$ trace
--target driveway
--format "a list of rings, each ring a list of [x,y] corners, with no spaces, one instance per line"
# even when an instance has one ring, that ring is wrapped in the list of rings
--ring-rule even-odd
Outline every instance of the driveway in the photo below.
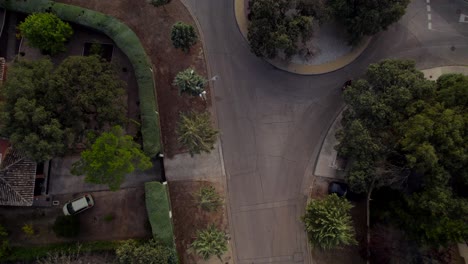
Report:
[[[345,80],[361,75],[370,63],[389,57],[415,59],[419,68],[428,68],[433,66],[468,63],[466,34],[458,23],[457,9],[465,8],[460,1],[432,0],[432,29],[428,30],[426,1],[416,0],[411,3],[405,17],[397,24],[392,26],[385,32],[376,36],[366,51],[352,64],[336,72],[314,76],[300,76],[279,71],[261,59],[255,57],[250,51],[247,43],[240,33],[235,22],[233,1],[205,0],[183,0],[199,22],[204,36],[205,50],[212,76],[217,75],[221,78],[214,83],[213,91],[221,135],[230,199],[233,246],[237,254],[236,263],[310,263],[305,233],[300,218],[304,209],[309,186],[322,140],[342,105],[340,88]]]
[[[144,187],[138,187],[136,188],[130,188],[114,192],[110,191],[91,192],[95,202],[95,206],[88,210],[78,214],[80,221],[80,234],[77,238],[71,239],[66,239],[56,236],[52,229],[53,224],[57,216],[63,215],[62,207],[65,203],[73,198],[81,196],[81,193],[71,194],[54,195],[52,199],[59,202],[59,205],[50,207],[0,207],[0,223],[6,227],[12,245],[41,245],[69,241],[77,241],[114,240],[133,238],[147,238],[151,237],[151,228],[148,221],[145,204]],[[36,232],[36,235],[29,237],[24,234],[21,229],[24,224],[32,224]]]
[[[67,156],[62,158],[56,158],[51,161],[51,167],[49,177],[49,194],[51,195],[75,193],[96,191],[109,190],[108,185],[103,185],[87,183],[84,180],[85,176],[76,176],[71,174],[70,171],[71,165],[79,159],[79,156]],[[140,187],[144,186],[144,183],[150,181],[157,181],[161,180],[161,165],[159,161],[154,161],[151,169],[144,171],[136,171],[126,176],[124,182],[121,186],[122,189],[134,187]]]

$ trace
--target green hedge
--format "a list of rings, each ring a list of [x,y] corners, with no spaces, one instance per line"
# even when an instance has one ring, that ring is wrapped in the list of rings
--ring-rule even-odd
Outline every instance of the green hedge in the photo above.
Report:
[[[174,245],[174,237],[173,233],[172,220],[169,216],[170,208],[170,202],[167,187],[167,185],[164,185],[158,182],[146,182],[145,185],[145,192],[146,206],[149,220],[151,225],[153,236],[155,239],[162,242],[168,246],[173,247]]]
[[[53,244],[42,246],[13,247],[10,253],[5,257],[0,259],[0,261],[31,261],[35,260],[39,258],[46,257],[48,253],[59,252],[74,252],[72,253],[78,252],[91,252],[112,251],[125,241],[97,241],[95,242],[90,242],[78,243],[74,242],[70,243],[65,243]]]
[[[98,30],[110,37],[123,52],[127,55],[133,66],[138,84],[139,90],[141,118],[142,124],[143,147],[145,152],[152,157],[162,151],[161,138],[156,94],[151,62],[144,50],[136,34],[127,26],[115,18],[98,12],[75,6],[55,2],[48,0],[0,0],[0,6],[10,10],[26,13],[43,12],[52,12],[62,19],[68,21]]]

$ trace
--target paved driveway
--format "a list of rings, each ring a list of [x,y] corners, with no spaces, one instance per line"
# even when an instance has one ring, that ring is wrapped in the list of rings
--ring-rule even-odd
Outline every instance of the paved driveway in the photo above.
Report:
[[[86,192],[94,191],[109,190],[108,185],[102,185],[86,183],[84,180],[84,176],[76,176],[71,174],[70,171],[71,166],[75,161],[79,160],[79,156],[65,156],[67,157],[53,159],[51,162],[51,166],[49,178],[49,194],[53,195],[62,194]],[[153,163],[154,167],[146,171],[136,171],[126,176],[125,182],[122,184],[121,188],[139,187],[143,186],[145,182],[152,181],[156,181],[161,179],[161,164],[157,161]]]
[[[360,58],[350,65],[333,73],[315,76],[300,76],[280,71],[253,55],[239,31],[235,22],[233,0],[184,0],[199,22],[204,36],[207,56],[212,75],[219,75],[220,79],[214,83],[215,104],[220,129],[231,204],[231,220],[237,263],[309,263],[309,256],[302,224],[299,219],[305,205],[305,201],[317,154],[326,131],[343,104],[340,94],[340,85],[352,76],[358,76],[363,73],[368,64],[387,57],[416,59],[419,67],[424,68],[441,65],[468,63],[466,38],[460,30],[441,31],[429,30],[427,26],[426,1],[416,0],[412,2],[406,16],[397,24],[389,28],[387,32],[378,35]],[[432,10],[442,17],[462,3],[456,0],[448,1],[451,8],[439,8],[443,0],[433,0]],[[438,18],[432,26],[451,28],[449,24]]]

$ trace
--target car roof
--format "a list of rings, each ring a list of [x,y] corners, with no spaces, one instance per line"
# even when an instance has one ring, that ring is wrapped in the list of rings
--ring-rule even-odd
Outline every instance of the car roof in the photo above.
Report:
[[[88,201],[87,203],[86,197],[83,197],[77,200],[72,202],[72,206],[75,211],[77,211],[81,209],[86,208],[88,205]]]

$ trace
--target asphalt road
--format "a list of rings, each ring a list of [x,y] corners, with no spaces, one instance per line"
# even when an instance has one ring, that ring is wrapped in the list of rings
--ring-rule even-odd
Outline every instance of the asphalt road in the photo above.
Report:
[[[462,0],[429,0],[431,18],[429,27],[427,0],[414,0],[410,5],[404,18],[384,32],[376,36],[368,48],[355,62],[336,72],[313,76],[301,76],[280,71],[251,53],[235,22],[233,0],[184,0],[199,22],[204,36],[205,47],[211,74],[221,76],[214,84],[215,105],[220,129],[230,198],[232,234],[237,263],[312,263],[307,251],[306,238],[300,218],[304,210],[306,197],[318,151],[327,129],[343,105],[339,88],[345,80],[361,75],[369,64],[385,58],[406,58],[416,60],[419,69],[445,65],[468,64],[468,24],[458,22],[461,13],[468,14],[468,5]]]

